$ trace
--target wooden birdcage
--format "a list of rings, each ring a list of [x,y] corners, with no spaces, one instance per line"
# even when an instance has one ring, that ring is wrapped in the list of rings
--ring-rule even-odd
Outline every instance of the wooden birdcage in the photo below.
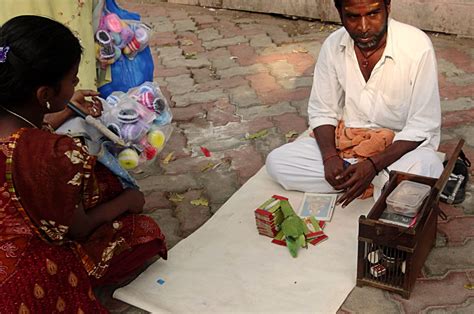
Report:
[[[462,148],[465,140],[460,140],[440,178],[436,179],[395,171],[391,172],[389,182],[379,198],[367,216],[362,215],[359,219],[357,278],[357,286],[367,285],[398,293],[405,298],[409,298],[415,282],[428,255],[435,242],[437,226],[437,216],[442,213],[439,207],[439,196],[447,181]],[[386,201],[387,197],[403,179],[425,184],[431,186],[430,193],[423,202],[414,223],[408,227],[401,226],[378,220],[386,208]]]

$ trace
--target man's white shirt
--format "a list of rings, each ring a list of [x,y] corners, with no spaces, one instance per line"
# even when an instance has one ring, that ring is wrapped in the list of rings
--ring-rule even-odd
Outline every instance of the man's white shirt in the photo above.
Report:
[[[329,36],[323,44],[315,69],[313,85],[308,107],[308,113],[311,129],[326,124],[337,126],[338,120],[344,119],[346,127],[369,128],[389,128],[396,132],[395,140],[422,141],[421,146],[437,149],[440,139],[441,113],[436,60],[432,44],[427,35],[415,27],[389,19],[387,41],[383,55],[375,66],[368,81],[366,82],[359,67],[354,48],[354,42],[343,27]]]

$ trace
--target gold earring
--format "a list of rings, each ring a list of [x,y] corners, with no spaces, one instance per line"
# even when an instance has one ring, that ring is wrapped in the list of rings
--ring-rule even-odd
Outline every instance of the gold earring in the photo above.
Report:
[[[48,100],[46,103],[46,107],[49,111],[51,107],[51,106]]]

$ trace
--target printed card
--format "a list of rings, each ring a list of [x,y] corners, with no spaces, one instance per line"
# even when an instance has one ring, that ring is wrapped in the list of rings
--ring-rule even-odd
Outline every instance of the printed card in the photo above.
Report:
[[[309,193],[305,193],[303,200],[298,213],[299,217],[307,217],[314,216],[317,220],[330,221],[332,217],[332,215],[336,202],[337,198],[337,194],[329,194]]]

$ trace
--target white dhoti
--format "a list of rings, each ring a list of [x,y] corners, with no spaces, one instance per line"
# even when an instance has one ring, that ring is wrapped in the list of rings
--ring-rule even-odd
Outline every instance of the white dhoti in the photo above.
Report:
[[[323,162],[320,150],[314,138],[304,138],[291,143],[286,144],[272,151],[268,156],[266,162],[266,168],[269,175],[287,190],[295,190],[304,192],[333,193],[337,192],[325,179]],[[388,171],[382,171],[376,176],[372,182],[374,186],[374,194],[375,200],[379,196],[382,188],[389,178],[388,172],[394,170],[424,176],[438,178],[444,169],[441,161],[437,154],[433,149],[426,147],[419,147],[403,156],[388,167]]]

